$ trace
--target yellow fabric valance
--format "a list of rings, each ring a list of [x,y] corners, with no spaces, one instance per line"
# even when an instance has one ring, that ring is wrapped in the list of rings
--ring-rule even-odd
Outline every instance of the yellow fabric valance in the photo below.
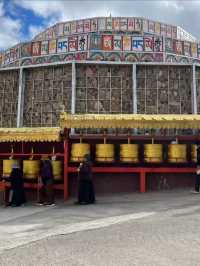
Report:
[[[127,128],[150,129],[156,128],[163,129],[200,129],[200,115],[151,115],[129,114],[111,114],[107,115],[99,114],[89,114],[71,115],[66,113],[62,113],[60,117],[60,126],[63,130],[63,128],[77,128],[81,129],[86,128]]]
[[[60,139],[60,129],[59,127],[55,127],[49,128],[42,127],[40,128],[0,128],[0,142],[46,142],[59,141]]]

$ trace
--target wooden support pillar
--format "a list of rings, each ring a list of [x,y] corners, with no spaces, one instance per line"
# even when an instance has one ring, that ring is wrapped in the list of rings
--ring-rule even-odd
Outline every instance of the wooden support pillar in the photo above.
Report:
[[[143,168],[140,173],[140,191],[141,193],[145,193],[146,191],[146,173]]]

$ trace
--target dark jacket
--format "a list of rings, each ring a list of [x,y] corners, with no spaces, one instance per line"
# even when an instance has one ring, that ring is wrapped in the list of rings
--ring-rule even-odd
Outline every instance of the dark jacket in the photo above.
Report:
[[[80,169],[79,176],[80,180],[92,180],[92,163],[89,161],[85,162],[83,162],[83,164],[78,168]]]
[[[41,171],[40,173],[43,184],[45,185],[45,184],[53,182],[53,172],[52,165],[50,160],[45,160],[41,162]]]

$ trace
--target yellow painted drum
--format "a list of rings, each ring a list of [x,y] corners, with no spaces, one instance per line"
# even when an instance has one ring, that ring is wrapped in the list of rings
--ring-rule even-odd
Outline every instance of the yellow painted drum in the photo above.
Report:
[[[112,144],[96,144],[96,161],[99,162],[110,163],[114,161],[114,145]]]
[[[23,163],[23,170],[24,178],[29,179],[37,179],[40,171],[40,160],[24,160]]]
[[[148,163],[161,163],[163,161],[163,157],[162,146],[161,144],[145,144],[144,147],[144,161]]]
[[[74,143],[76,144],[72,144],[71,153],[71,161],[74,162],[82,162],[84,160],[84,156],[87,154],[90,154],[90,145],[85,143]]]
[[[172,163],[185,163],[187,160],[186,149],[186,145],[184,144],[171,144],[169,145],[168,146],[168,161]]]
[[[121,144],[120,147],[120,161],[126,163],[137,163],[139,161],[138,158],[138,145],[136,144]]]
[[[197,145],[193,144],[191,147],[191,156],[192,162],[197,162]]]
[[[54,180],[59,181],[63,179],[62,170],[62,162],[58,160],[53,160],[51,161],[52,163],[53,172]]]
[[[20,165],[19,160],[11,159],[6,159],[8,160],[3,160],[3,176],[5,177],[9,177],[11,173],[13,165],[18,164],[16,165]]]

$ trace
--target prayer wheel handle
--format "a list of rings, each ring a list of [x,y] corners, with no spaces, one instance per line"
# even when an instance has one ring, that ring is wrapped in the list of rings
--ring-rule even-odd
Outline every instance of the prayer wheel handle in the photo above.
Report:
[[[82,143],[83,139],[83,132],[81,130],[80,135],[80,143]]]
[[[9,159],[13,159],[14,155],[13,157],[14,151],[13,145],[11,145],[11,151]]]
[[[104,130],[103,136],[104,144],[106,144],[106,130]]]
[[[32,160],[33,160],[34,156],[34,150],[32,146],[31,148],[31,155],[29,159]]]
[[[127,141],[128,139],[128,144],[131,144],[131,139],[130,128],[128,131],[128,138]]]

